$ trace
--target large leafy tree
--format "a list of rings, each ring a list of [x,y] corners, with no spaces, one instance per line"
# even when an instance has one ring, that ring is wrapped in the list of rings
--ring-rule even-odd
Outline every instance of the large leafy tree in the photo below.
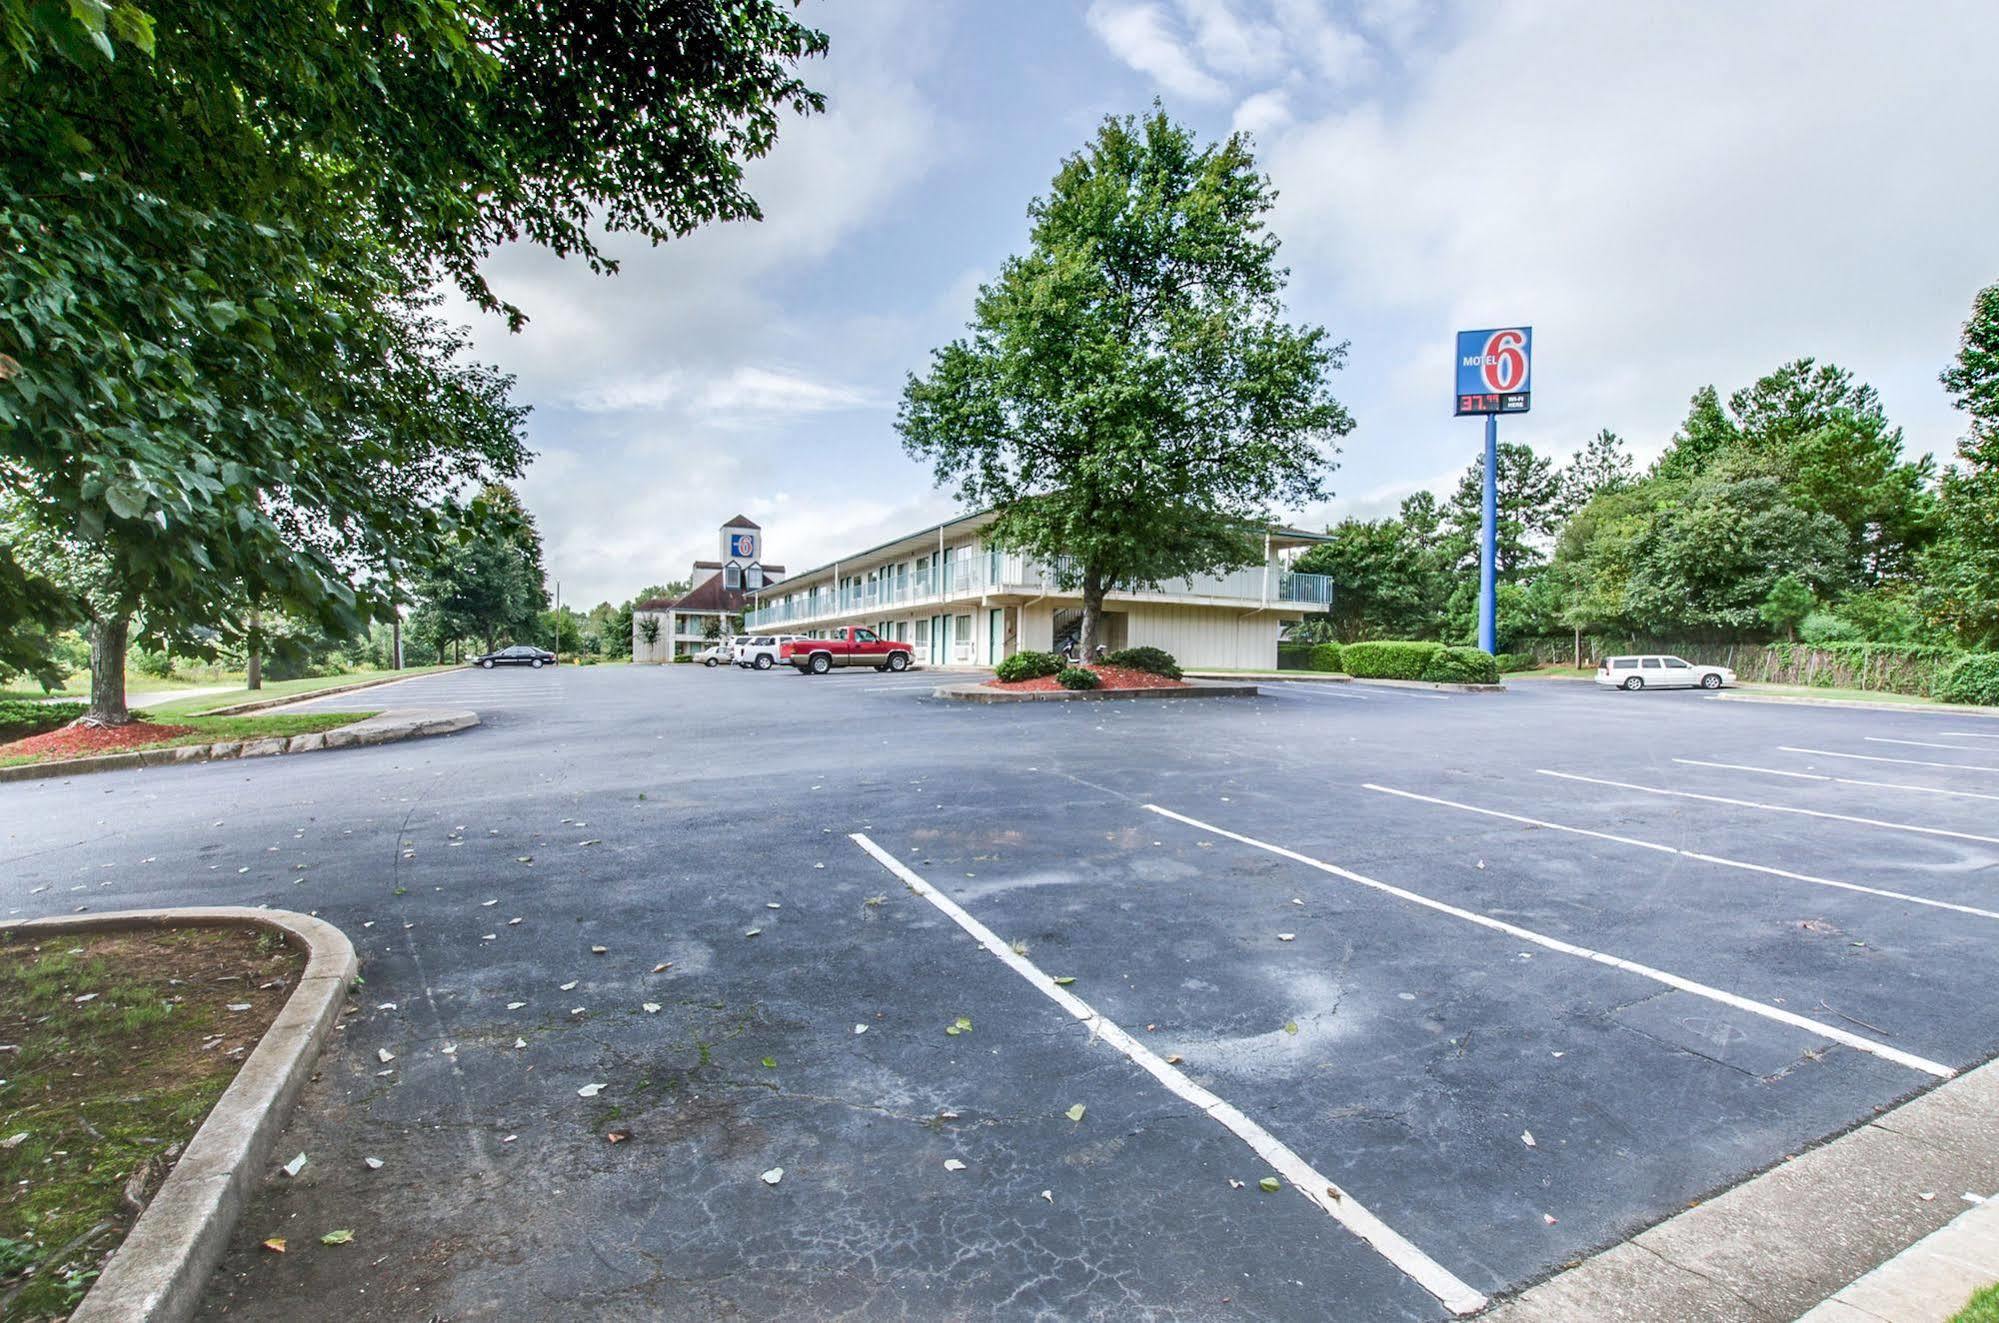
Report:
[[[1295,562],[1294,570],[1328,576],[1332,582],[1331,606],[1327,618],[1333,637],[1342,642],[1385,637],[1402,639],[1434,635],[1439,604],[1438,581],[1432,552],[1406,522],[1393,518],[1369,521],[1349,518],[1327,529],[1331,541],[1313,547]]]
[[[1274,504],[1299,505],[1323,498],[1335,440],[1353,425],[1327,384],[1346,353],[1323,329],[1285,323],[1280,296],[1287,276],[1264,222],[1275,196],[1241,135],[1207,146],[1157,109],[1145,118],[1107,119],[1090,145],[1064,162],[1047,195],[1031,204],[1031,247],[980,290],[968,335],[934,352],[927,374],[909,378],[897,420],[906,447],[969,504],[996,506],[995,542],[1052,562],[1083,602],[1082,646],[1094,648],[1105,593],[1117,584],[1147,584],[1254,563],[1262,557],[1259,531]]]
[[[466,498],[473,481],[515,474],[524,458],[504,379],[462,363],[455,336],[427,314],[423,293],[442,280],[518,325],[524,314],[486,285],[480,263],[497,244],[522,238],[612,270],[594,235],[601,228],[666,240],[709,220],[755,217],[741,162],[770,148],[783,110],[819,107],[795,69],[825,44],[775,0],[610,0],[589,5],[506,0],[333,0],[313,6],[246,0],[0,0],[0,121],[8,125],[0,186],[0,488],[31,500],[31,515],[50,536],[74,537],[108,565],[124,603],[89,610],[104,646],[120,649],[134,609],[155,641],[191,643],[206,629],[242,634],[248,605],[292,611],[346,633],[390,610],[398,582],[446,552],[475,513]],[[87,606],[10,556],[0,557],[0,608],[46,616]],[[0,663],[34,664],[12,617],[0,622]],[[123,719],[122,686],[92,696],[101,719]]]
[[[496,483],[483,489],[480,497],[491,513],[472,537],[430,566],[414,587],[423,620],[422,636],[442,644],[467,636],[478,638],[489,653],[502,639],[535,641],[545,636],[544,618],[548,605],[542,544],[533,520],[511,488]]]
[[[1941,536],[1923,559],[1922,605],[1926,616],[1970,646],[1999,647],[1999,283],[1979,290],[1963,332],[1957,359],[1941,373],[1941,382],[1968,417],[1968,429],[1957,446],[1956,460],[1942,475],[1940,508]]]
[[[1514,581],[1543,562],[1541,546],[1552,536],[1561,519],[1563,484],[1550,459],[1537,455],[1527,443],[1501,442],[1497,449],[1498,526],[1496,530],[1497,574],[1502,581]],[[1477,570],[1483,515],[1484,456],[1479,455],[1461,477],[1444,511],[1451,562],[1462,570]]]
[[[1599,494],[1628,487],[1635,479],[1635,469],[1624,440],[1608,428],[1602,429],[1577,452],[1560,472],[1560,489],[1557,506],[1561,519],[1566,520]]]
[[[1829,515],[1792,504],[1777,478],[1764,476],[1735,478],[1713,473],[1694,481],[1682,499],[1657,508],[1634,544],[1624,609],[1647,628],[1736,636],[1759,629],[1762,606],[1779,580],[1789,576],[1820,596],[1845,578],[1846,531]]]

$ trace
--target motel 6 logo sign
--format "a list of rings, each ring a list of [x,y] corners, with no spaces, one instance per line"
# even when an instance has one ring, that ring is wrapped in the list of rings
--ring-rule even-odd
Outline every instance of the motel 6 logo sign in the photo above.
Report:
[[[1514,327],[1458,332],[1457,341],[1455,388],[1456,415],[1523,413],[1530,409],[1531,389],[1532,327]]]

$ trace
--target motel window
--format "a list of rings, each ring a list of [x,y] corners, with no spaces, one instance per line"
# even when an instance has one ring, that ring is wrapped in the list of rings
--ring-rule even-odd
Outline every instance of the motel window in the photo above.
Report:
[[[724,576],[726,589],[733,590],[740,590],[742,586],[742,568],[738,562],[730,561],[725,567]]]
[[[745,586],[750,589],[761,589],[764,585],[764,573],[760,564],[754,563],[747,567]]]

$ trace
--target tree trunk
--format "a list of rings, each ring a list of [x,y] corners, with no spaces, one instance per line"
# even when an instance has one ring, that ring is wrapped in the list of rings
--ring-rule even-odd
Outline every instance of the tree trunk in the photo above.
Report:
[[[1581,631],[1579,625],[1574,632],[1574,660],[1573,664],[1576,669],[1581,669],[1582,665],[1581,638]]]
[[[90,646],[91,698],[86,717],[106,726],[125,725],[132,720],[126,701],[126,668],[130,622],[128,614],[117,614],[106,618],[92,621],[89,630]]]
[[[1080,662],[1087,665],[1094,660],[1097,640],[1102,618],[1105,587],[1102,574],[1093,569],[1085,569],[1082,587],[1083,604],[1079,643]]]
[[[391,669],[397,670],[403,669],[403,652],[400,611],[398,607],[397,613],[392,620],[392,646]]]
[[[246,651],[246,690],[255,691],[261,689],[261,640],[258,633],[260,626],[260,614],[253,609],[250,613],[249,621],[251,634]]]

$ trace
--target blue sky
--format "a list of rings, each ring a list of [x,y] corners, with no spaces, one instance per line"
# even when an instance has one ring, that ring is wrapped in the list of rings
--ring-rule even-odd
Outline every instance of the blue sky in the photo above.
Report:
[[[497,255],[492,278],[533,320],[518,336],[489,320],[474,323],[479,355],[518,375],[537,459],[523,486],[568,604],[621,599],[714,553],[716,526],[740,512],[765,525],[767,556],[798,570],[936,519],[954,505],[902,451],[891,422],[904,377],[964,326],[976,287],[1026,242],[1025,207],[1105,114],[1143,112],[1154,98],[1208,137],[1246,129],[1281,196],[1272,228],[1283,241],[1293,320],[1323,324],[1353,347],[1334,389],[1356,417],[1324,508],[1280,513],[1312,523],[1389,511],[1409,490],[1447,486],[1475,453],[1479,424],[1450,417],[1451,332],[1527,321],[1536,327],[1535,411],[1501,431],[1563,457],[1605,425],[1655,455],[1703,382],[1730,389],[1798,354],[1834,359],[1875,384],[1915,450],[1948,453],[1961,428],[1936,382],[1977,287],[1999,279],[1999,156],[1985,147],[1999,7],[1984,3],[1464,4],[1433,0],[1022,0],[997,3],[808,0],[801,13],[833,39],[807,76],[829,96],[828,114],[787,124],[778,148],[750,171],[766,220],[713,228],[659,249],[611,239],[625,267],[608,279],[526,248]]]

